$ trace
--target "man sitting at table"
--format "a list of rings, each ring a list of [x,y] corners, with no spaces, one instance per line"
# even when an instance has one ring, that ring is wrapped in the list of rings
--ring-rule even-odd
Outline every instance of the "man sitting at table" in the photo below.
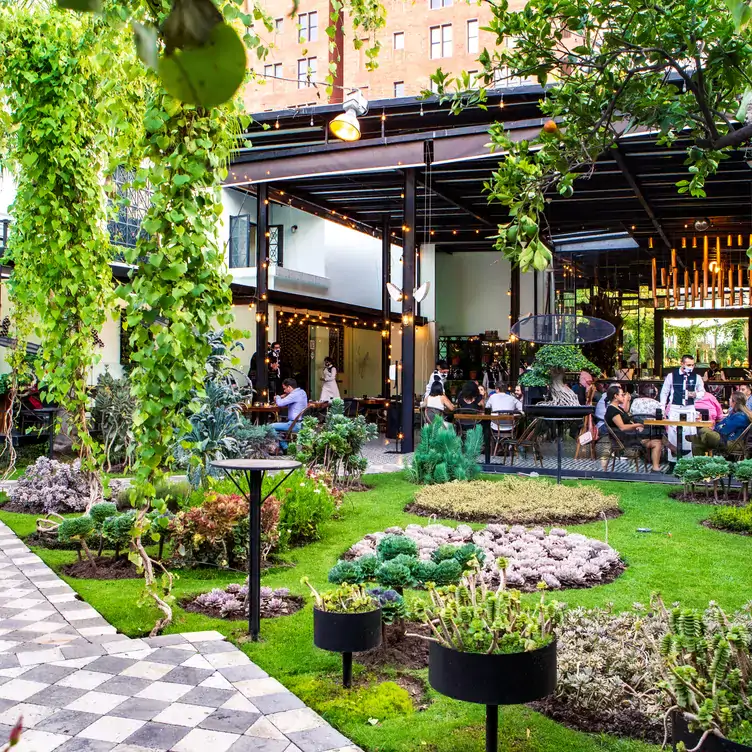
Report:
[[[271,427],[280,434],[288,432],[298,416],[302,412],[308,407],[308,397],[304,390],[298,387],[295,379],[287,378],[282,383],[282,389],[284,396],[275,395],[275,401],[278,407],[287,407],[287,420],[273,423]],[[280,448],[286,450],[288,445],[286,441],[280,439]],[[293,431],[296,432],[299,430],[300,422],[294,424]]]
[[[746,404],[746,397],[742,392],[738,391],[731,394],[730,407],[727,417],[717,423],[713,429],[701,428],[697,435],[691,437],[693,446],[692,451],[694,456],[703,455],[708,451],[723,449],[734,451],[742,450],[744,447],[736,447],[735,443],[752,421],[752,413]]]
[[[523,414],[523,403],[513,395],[509,393],[507,385],[502,383],[498,383],[495,391],[486,400],[485,406],[490,409],[492,414],[509,413],[514,413]],[[495,422],[491,422],[491,429],[496,432],[500,432],[504,434],[511,434],[514,427],[514,420],[507,423]]]

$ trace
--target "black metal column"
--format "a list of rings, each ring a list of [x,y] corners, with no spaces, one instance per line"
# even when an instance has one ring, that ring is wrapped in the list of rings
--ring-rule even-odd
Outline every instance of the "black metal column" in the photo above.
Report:
[[[403,436],[400,450],[404,453],[411,453],[414,448],[414,434],[413,430],[415,375],[415,345],[414,296],[416,265],[416,168],[407,168],[405,173],[403,241],[403,269],[402,288],[403,292],[402,311],[402,386],[401,431]]]
[[[249,530],[250,534],[249,549],[249,632],[253,641],[258,641],[260,632],[260,594],[261,562],[261,512],[263,471],[253,470],[246,474],[249,485]]]
[[[509,318],[510,336],[511,338],[511,327],[519,320],[520,312],[520,270],[519,265],[512,267],[510,287],[511,294],[510,299],[510,314]],[[520,357],[520,343],[518,339],[511,343],[510,352],[510,383],[516,383],[519,377]]]
[[[269,395],[268,366],[267,354],[268,348],[268,278],[269,216],[268,187],[265,183],[257,186],[257,230],[256,255],[255,259],[257,278],[256,328],[257,378],[254,387],[262,401],[268,401]]]
[[[382,221],[382,332],[381,384],[381,394],[387,398],[391,396],[391,384],[389,376],[389,369],[391,361],[391,300],[386,285],[390,281],[391,263],[390,220],[389,216],[385,216]]]

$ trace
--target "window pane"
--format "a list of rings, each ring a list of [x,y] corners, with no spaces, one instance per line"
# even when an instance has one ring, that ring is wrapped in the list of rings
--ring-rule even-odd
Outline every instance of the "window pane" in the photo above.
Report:
[[[442,0],[430,0],[430,9],[438,9],[442,7]]]
[[[404,49],[404,32],[396,32],[394,35],[394,42],[393,46],[395,50]]]
[[[453,0],[443,0],[443,7],[451,7],[453,3]]]
[[[269,64],[265,65],[264,66],[264,76],[269,77],[273,75],[274,73],[274,69],[273,65]]]
[[[282,225],[270,225],[269,230],[269,246],[268,250],[269,266],[283,266],[283,241],[284,229]]]
[[[230,268],[245,268],[249,266],[249,257],[250,215],[230,216],[230,241],[229,264]]]
[[[309,28],[308,41],[317,41],[317,12],[316,11],[309,13]]]
[[[275,64],[274,67],[274,76],[277,77],[282,77],[283,73],[283,67],[281,63],[279,64]]]
[[[308,65],[309,71],[307,79],[308,83],[308,86],[313,86],[312,82],[316,80],[317,74],[317,58],[313,57],[308,59]]]
[[[404,82],[394,82],[394,97],[404,97],[405,95]]]
[[[299,36],[299,41],[306,40],[308,32],[307,29],[307,14],[298,14]]]
[[[283,18],[277,18],[274,22],[275,32],[280,34],[283,30]]]
[[[440,27],[430,27],[430,59],[438,59],[441,55],[441,32]]]
[[[442,57],[447,58],[452,56],[452,25],[444,25],[442,28]]]
[[[479,24],[477,20],[469,20],[467,23],[467,30],[468,40],[467,44],[469,53],[478,53],[478,42]]]

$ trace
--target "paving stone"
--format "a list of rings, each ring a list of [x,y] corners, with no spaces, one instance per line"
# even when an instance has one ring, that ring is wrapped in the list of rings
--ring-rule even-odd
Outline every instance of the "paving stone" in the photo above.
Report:
[[[136,696],[143,698],[159,700],[170,702],[174,702],[190,691],[191,687],[187,685],[166,683],[159,681],[155,681]]]
[[[185,651],[167,647],[163,647],[158,649],[149,656],[150,662],[163,663],[178,666],[184,662],[187,657]]]
[[[37,730],[32,728],[23,732],[22,738],[18,745],[14,748],[14,752],[51,752],[60,748],[63,742],[67,741],[69,737],[65,735],[53,733]]]
[[[242,652],[234,645],[224,640],[214,640],[216,641],[196,642],[193,643],[196,649],[203,655],[209,655],[215,653]]]
[[[206,687],[196,687],[182,697],[180,702],[184,703],[218,708],[228,701],[236,694],[236,690],[229,690],[217,689]]]
[[[65,742],[54,751],[57,752],[111,752],[115,746],[112,742],[106,742],[79,737],[75,737]]]
[[[126,699],[123,695],[117,695],[93,691],[89,691],[77,699],[66,706],[69,709],[87,712],[93,711],[104,715],[112,710]]]
[[[326,725],[312,729],[295,732],[288,732],[288,737],[299,747],[302,752],[326,752],[349,744],[349,740],[330,726]]]
[[[202,681],[212,675],[213,671],[186,667],[178,666],[164,676],[161,681],[168,683],[174,683],[187,684],[193,686],[197,686]]]
[[[201,682],[200,687],[209,687],[217,689],[223,689],[234,690],[233,685],[219,673],[216,672],[209,677]]]
[[[45,688],[47,685],[40,682],[26,681],[21,678],[16,678],[0,686],[0,698],[12,700],[20,702],[35,694]]]
[[[155,647],[155,648],[181,644],[185,644],[186,640],[180,635],[163,635],[152,638],[145,638],[143,641],[151,647]]]
[[[166,708],[153,719],[157,722],[186,726],[191,728],[196,726],[208,717],[215,709],[211,707],[184,704],[179,702],[175,702]]]
[[[25,672],[24,677],[27,680],[44,682],[48,684],[54,684],[76,671],[74,667],[64,667],[51,665],[44,665],[36,666]]]
[[[223,708],[219,708],[199,724],[199,728],[243,734],[261,717],[259,713],[250,713]]]
[[[103,656],[98,658],[88,665],[88,670],[113,674],[119,674],[124,670],[134,665],[136,661],[115,656]]]
[[[305,704],[295,695],[290,692],[284,692],[270,695],[264,695],[253,698],[253,703],[260,711],[266,715],[305,708]]]
[[[239,650],[234,652],[228,652],[216,653],[208,655],[206,659],[215,669],[234,667],[245,667],[249,662],[248,657]]]
[[[303,731],[321,726],[325,723],[321,717],[312,710],[308,708],[299,709],[271,714],[267,717],[280,731],[289,736],[291,732]]]
[[[54,686],[49,686],[37,693],[29,697],[27,701],[56,708],[61,708],[66,706],[80,697],[87,693],[88,690],[56,685]]]
[[[187,667],[208,670],[214,673],[215,669],[208,661],[205,657],[197,653],[193,654],[186,653],[186,658],[181,665]]]
[[[290,748],[290,744],[287,739],[281,740],[248,736],[244,736],[231,746],[229,752],[287,752]]]
[[[175,752],[204,752],[207,750],[212,750],[212,752],[227,752],[230,748],[240,737],[236,734],[231,734],[224,732],[201,729],[193,729],[190,733],[183,738],[174,748]]]
[[[181,633],[184,639],[192,643],[201,643],[209,641],[224,641],[226,637],[217,631],[189,632]]]
[[[107,641],[104,646],[107,653],[119,653],[130,652],[147,649],[150,647],[142,640],[138,639],[132,639],[127,642],[123,640],[112,641]]]
[[[116,717],[123,717],[149,721],[170,705],[169,702],[143,698],[133,697],[127,699],[122,703],[112,710],[109,714]]]
[[[63,709],[55,712],[40,723],[35,727],[41,730],[74,736],[97,720],[101,716],[97,714],[79,711],[75,711]]]
[[[270,722],[267,718],[262,716],[256,722],[245,734],[266,739],[271,739],[289,741],[285,735]]]
[[[13,726],[21,716],[23,719],[24,728],[29,728],[34,727],[40,722],[55,712],[55,709],[38,704],[29,702],[17,704],[0,714],[0,724]]]
[[[250,662],[248,664],[239,666],[234,666],[218,669],[219,673],[228,680],[233,683],[245,680],[268,678],[268,674],[255,664]]]
[[[268,676],[268,678],[263,678],[233,682],[234,686],[246,696],[252,699],[256,697],[289,691],[280,682]]]
[[[124,670],[120,675],[146,679],[153,681],[161,679],[164,675],[173,669],[173,665],[167,664],[155,663],[148,660],[144,660],[138,662]]]
[[[81,737],[99,740],[119,743],[124,741],[144,725],[144,721],[133,719],[105,716],[100,718],[79,734]]]
[[[120,676],[116,676],[104,683],[99,687],[99,691],[124,695],[129,697],[133,697],[151,684],[149,680],[131,677]]]
[[[91,656],[100,656],[104,654],[104,650],[96,645],[84,643],[76,643],[78,644],[61,647],[61,652],[66,659],[73,659]]]
[[[190,728],[183,726],[179,726],[161,723],[150,722],[145,724],[129,737],[126,740],[126,744],[143,747],[149,749],[170,750],[182,739],[190,732]]]

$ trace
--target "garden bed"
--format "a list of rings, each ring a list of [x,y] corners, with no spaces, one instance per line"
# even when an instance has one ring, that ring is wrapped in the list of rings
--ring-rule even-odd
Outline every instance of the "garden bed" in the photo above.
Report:
[[[451,483],[423,487],[416,493],[414,501],[406,507],[404,511],[424,516],[437,515],[444,518],[470,522],[518,524],[578,524],[599,519],[617,517],[620,513],[617,496],[604,494],[598,487],[577,485],[557,485],[541,479],[522,478],[512,475],[506,475],[499,480],[458,481]]]
[[[370,668],[391,667],[402,669],[426,669],[428,664],[429,641],[413,637],[407,637],[404,632],[424,634],[429,635],[429,628],[421,623],[413,622],[405,622],[404,631],[397,624],[387,625],[383,628],[382,643],[379,647],[356,655],[357,662]]]
[[[128,558],[100,557],[95,557],[95,567],[85,558],[62,566],[61,570],[64,575],[71,577],[83,579],[110,580],[141,578],[143,575],[138,572],[135,565]]]
[[[216,589],[191,598],[183,599],[180,603],[181,607],[190,612],[201,614],[206,616],[234,621],[248,619],[247,585],[230,584],[226,589]],[[274,589],[266,587],[261,587],[261,618],[267,619],[291,615],[303,608],[304,600],[302,596],[292,595],[286,588]]]
[[[682,489],[674,489],[669,492],[669,496],[678,501],[688,503],[721,506],[745,506],[744,500],[743,502],[741,489],[733,488],[729,490],[727,499],[725,494],[719,487],[718,502],[714,499],[712,487],[709,487],[707,497],[704,491],[697,490],[688,494],[685,496]],[[752,499],[748,499],[748,504]]]

